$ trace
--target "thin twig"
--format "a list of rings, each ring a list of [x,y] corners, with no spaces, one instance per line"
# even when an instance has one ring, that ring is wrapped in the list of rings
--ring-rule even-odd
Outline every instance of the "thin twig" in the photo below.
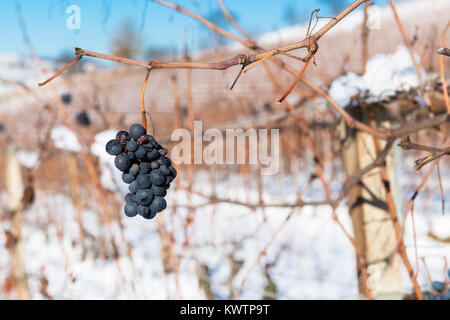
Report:
[[[278,103],[279,103],[283,102],[285,98],[289,95],[300,80],[309,64],[313,58],[315,54],[311,54],[306,61],[302,69],[299,73],[294,81],[289,88],[278,101]]]
[[[365,73],[366,65],[368,58],[368,39],[370,30],[367,25],[368,19],[368,10],[370,6],[370,1],[364,4],[364,13],[362,26],[361,39],[362,44],[361,47],[361,61],[362,67],[361,65],[362,72],[360,73],[364,74]]]
[[[394,15],[395,20],[397,24],[401,34],[404,42],[407,47],[412,61],[419,80],[420,86],[421,87],[423,87],[423,82],[419,66],[416,60],[411,44],[410,40],[409,40],[402,22],[398,14],[395,6],[392,0],[388,0]]]
[[[419,170],[427,164],[435,160],[440,158],[445,155],[450,155],[450,147],[448,147],[444,149],[439,151],[440,152],[435,152],[423,158],[419,159],[415,161],[415,169],[418,170]]]
[[[405,150],[409,150],[413,149],[414,150],[427,151],[432,152],[441,151],[441,149],[434,147],[427,146],[419,144],[413,143],[410,139],[409,135],[408,134],[399,144],[398,142],[398,146]]]
[[[57,77],[61,74],[66,70],[76,63],[80,60],[81,60],[82,56],[79,55],[75,55],[77,56],[70,62],[60,70],[54,75],[45,81],[37,85],[42,86],[53,80],[53,79]]]
[[[447,87],[446,83],[445,70],[444,56],[441,54],[440,56],[439,54],[440,71],[442,84],[442,88],[446,106],[447,112],[449,115],[450,113],[450,104]],[[450,21],[449,21],[446,26],[442,34],[440,42],[440,46],[442,47],[444,46],[444,42],[445,36],[450,25]]]
[[[217,0],[225,17],[227,21],[235,27],[237,31],[239,31],[246,39],[249,43],[253,43],[253,44],[256,48],[256,45],[252,40],[248,34],[243,30],[231,15],[224,4],[222,0]]]
[[[442,177],[441,177],[439,161],[437,163],[437,172],[439,184],[440,191],[441,195],[442,211],[442,215],[445,215],[445,196],[442,181]]]

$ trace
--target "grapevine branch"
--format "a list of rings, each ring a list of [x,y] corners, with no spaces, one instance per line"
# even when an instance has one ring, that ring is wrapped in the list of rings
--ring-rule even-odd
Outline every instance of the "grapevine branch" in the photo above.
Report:
[[[201,69],[224,70],[232,66],[239,65],[246,66],[262,59],[267,56],[271,56],[271,60],[290,73],[298,77],[298,73],[294,69],[275,57],[275,55],[301,48],[308,48],[309,54],[316,51],[314,48],[321,37],[358,6],[368,0],[358,0],[353,3],[317,32],[313,35],[293,44],[265,51],[258,47],[252,42],[241,39],[233,35],[209,21],[188,11],[180,6],[160,0],[155,1],[188,15],[202,23],[212,30],[237,41],[251,49],[260,51],[253,55],[245,54],[241,54],[227,60],[213,63],[183,62],[160,63],[155,61],[151,67],[146,62],[89,51],[79,48],[75,49],[76,55],[81,57],[86,56],[138,66],[148,69],[162,69],[167,68],[178,69],[182,68],[187,69]],[[330,104],[333,109],[341,115],[348,125],[369,133],[378,138],[384,140],[388,139],[388,135],[370,127],[363,123],[355,119],[342,108],[322,89],[304,77],[300,80],[325,98]],[[46,81],[39,85],[50,82]],[[51,79],[57,78],[54,75]],[[57,75],[62,74],[59,71]],[[63,70],[67,70],[66,66]]]
[[[147,69],[200,69],[225,70],[233,66],[240,65],[249,65],[268,56],[273,56],[301,48],[308,48],[309,53],[317,51],[317,41],[328,31],[333,27],[347,15],[361,4],[368,0],[357,0],[347,8],[334,19],[327,24],[312,36],[306,38],[298,42],[277,48],[258,53],[251,55],[241,54],[229,59],[217,62],[208,63],[190,62],[154,62],[151,66],[146,62],[89,51],[79,48],[75,48],[75,53],[77,57],[59,71],[53,76],[47,80],[39,84],[41,86],[46,84],[57,77],[66,70],[85,56],[143,67]],[[243,40],[224,30],[219,28],[210,22],[203,18],[196,16],[192,13],[177,5],[160,0],[154,0],[157,2],[184,13],[200,21],[215,31],[233,39],[250,48],[255,48],[255,44],[249,41]]]
[[[411,149],[423,151],[427,151],[432,152],[441,151],[441,149],[434,147],[427,146],[419,144],[413,143],[408,134],[398,145],[398,146],[405,150],[411,150]]]
[[[350,127],[354,127],[371,134],[380,139],[386,140],[389,137],[384,133],[379,131],[355,119],[342,108],[322,89],[309,80],[303,77],[299,80],[301,81],[317,93],[325,98],[332,108],[342,116],[342,117]],[[182,13],[184,13],[208,27],[213,31],[235,40],[235,37],[229,37],[229,33],[225,30],[197,15],[196,15],[177,5],[169,4],[164,1],[156,0],[156,1]],[[360,4],[367,1],[365,1],[354,3],[346,9],[315,34],[315,35],[306,39],[310,39],[317,36],[316,41],[324,34],[323,30],[328,27],[330,28]],[[271,56],[270,59],[280,67],[296,77],[297,75],[297,71],[276,57]],[[256,50],[263,53],[265,50],[258,46],[255,47],[254,42],[250,40],[251,41],[237,40],[242,44],[250,49]]]
[[[419,159],[415,161],[415,166],[416,170],[420,170],[422,167],[431,162],[435,160],[440,158],[445,155],[450,155],[450,147],[445,148],[445,149],[434,152],[431,154],[423,158]]]
[[[414,143],[411,141],[409,136],[407,136],[397,145],[406,150],[415,150],[431,152],[432,153],[428,155],[415,161],[415,166],[416,170],[420,170],[422,167],[431,162],[442,157],[442,156],[450,154],[450,146],[443,149]]]

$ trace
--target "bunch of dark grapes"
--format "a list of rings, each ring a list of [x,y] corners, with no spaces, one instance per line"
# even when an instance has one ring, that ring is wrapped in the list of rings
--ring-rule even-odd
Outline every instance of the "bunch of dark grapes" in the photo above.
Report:
[[[144,127],[139,124],[133,124],[130,128],[129,133],[125,131],[119,131],[114,139],[109,141],[106,145],[106,150],[108,154],[116,156],[115,161],[115,165],[122,173],[122,180],[129,185],[130,192],[125,196],[126,204],[124,209],[125,213],[128,217],[134,217],[138,214],[147,219],[151,219],[155,217],[157,213],[165,209],[167,205],[164,198],[166,195],[171,183],[178,173],[172,165],[171,160],[166,156],[168,151],[159,144],[152,135],[147,135]]]

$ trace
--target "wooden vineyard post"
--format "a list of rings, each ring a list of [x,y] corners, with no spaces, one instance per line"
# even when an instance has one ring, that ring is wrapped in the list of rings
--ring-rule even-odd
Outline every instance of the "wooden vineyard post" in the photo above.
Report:
[[[27,283],[27,277],[25,268],[23,240],[21,227],[23,216],[21,200],[22,200],[23,188],[23,182],[22,178],[21,167],[14,147],[8,147],[6,154],[6,180],[8,196],[8,208],[12,215],[11,222],[12,249],[13,257],[12,270],[18,294],[18,298],[22,300],[26,300],[30,298]]]
[[[386,188],[380,174],[379,168],[375,168],[363,176],[359,183],[350,190],[348,196],[348,205],[352,221],[355,240],[360,253],[366,262],[367,272],[367,286],[375,299],[384,298],[394,298],[401,297],[402,290],[400,257],[398,253],[394,255],[392,261],[390,259],[397,246],[397,241],[393,222],[389,213],[386,198]],[[371,163],[377,156],[374,137],[369,134],[349,127],[341,120],[340,128],[343,162],[347,177],[351,177],[357,172]],[[375,105],[348,108],[348,112],[357,119],[367,124],[375,124],[378,129],[387,129],[389,125],[387,118],[387,113],[382,106]],[[392,194],[395,200],[397,183],[394,177],[394,169],[392,151],[386,158],[386,170]],[[357,260],[359,294],[364,295],[365,291],[365,286],[362,274],[360,271],[362,267]],[[387,142],[378,139],[379,146],[382,150]]]

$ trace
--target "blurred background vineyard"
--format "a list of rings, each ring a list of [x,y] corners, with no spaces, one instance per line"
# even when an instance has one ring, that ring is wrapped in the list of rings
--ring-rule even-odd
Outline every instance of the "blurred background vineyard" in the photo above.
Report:
[[[170,133],[177,128],[192,128],[192,120],[202,120],[205,128],[280,128],[281,168],[275,176],[261,176],[257,165],[180,165],[179,174],[167,196],[168,208],[155,219],[127,218],[122,211],[127,187],[117,176],[104,146],[116,133],[140,121],[139,96],[145,71],[139,68],[85,58],[45,88],[36,86],[74,58],[74,47],[147,61],[219,61],[250,50],[212,31],[190,18],[152,1],[106,1],[19,1],[0,4],[0,20],[7,31],[0,46],[0,299],[225,299],[233,297],[252,299],[361,299],[355,250],[333,218],[330,204],[294,206],[295,201],[314,202],[325,201],[325,192],[315,167],[318,158],[333,199],[337,197],[347,177],[344,167],[340,118],[323,98],[301,82],[287,99],[296,111],[276,102],[293,77],[267,61],[243,75],[232,92],[229,88],[239,70],[239,65],[224,71],[196,70],[153,70],[144,101],[153,121],[149,131],[171,151]],[[406,63],[401,75],[408,85],[389,88],[389,95],[376,101],[386,109],[393,128],[446,112],[439,72],[439,56],[435,53],[450,10],[449,1],[404,0],[395,2],[427,83],[424,91],[409,82],[414,70],[387,1],[371,1],[376,8],[379,26],[368,33],[366,59],[362,55],[364,6],[354,11],[321,39],[319,52],[304,76],[326,90],[337,100],[346,95],[334,81],[347,74],[363,75],[371,70],[375,79],[385,79],[387,72],[398,72],[396,63]],[[432,292],[431,281],[445,282],[450,251],[450,220],[446,198],[450,190],[448,158],[444,156],[414,200],[414,220],[405,220],[404,243],[422,290]],[[260,46],[270,49],[304,39],[311,11],[319,7],[321,16],[335,16],[352,1],[244,1],[224,0],[231,14]],[[410,199],[427,174],[428,166],[417,172],[413,163],[427,152],[401,149],[397,138],[392,151],[396,205],[401,221]],[[217,1],[184,1],[176,2],[238,36],[225,18]],[[449,122],[411,134],[411,141],[440,147],[448,136]],[[65,9],[72,3],[81,7],[81,30],[67,30]],[[353,236],[351,210],[345,198],[335,210],[345,229]],[[402,290],[392,297],[402,299],[414,292],[406,269],[401,266]],[[387,68],[369,69],[369,60],[379,54],[395,62]],[[355,97],[341,105],[371,106],[371,102]],[[281,56],[281,60],[299,71],[303,63]],[[71,131],[61,119],[61,107],[72,125]],[[86,155],[91,161],[99,183],[93,181]],[[300,125],[296,114],[303,116],[308,129]],[[445,69],[450,71],[450,59],[445,58]],[[106,201],[104,207],[99,198],[99,192]],[[317,28],[330,20],[321,19]],[[300,57],[307,51],[298,49]]]

